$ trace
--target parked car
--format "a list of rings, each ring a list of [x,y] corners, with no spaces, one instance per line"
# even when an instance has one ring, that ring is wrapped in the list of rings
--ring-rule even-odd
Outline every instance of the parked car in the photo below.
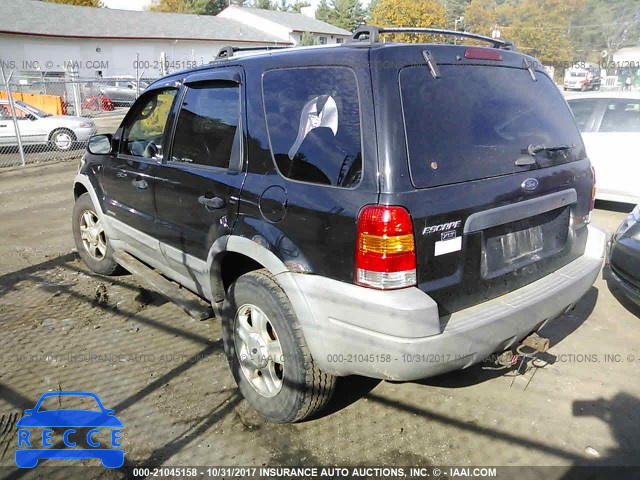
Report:
[[[97,130],[95,124],[89,119],[83,117],[56,115],[52,115],[22,101],[15,101],[14,106],[23,145],[46,144],[51,146],[60,151],[70,150],[76,142],[85,143]],[[0,100],[0,146],[18,146],[14,123],[12,119],[10,106],[8,100]]]
[[[583,91],[592,90],[599,90],[601,85],[601,76],[599,67],[596,65],[588,65],[584,67],[575,67],[568,69],[565,73],[563,85],[565,90],[579,90]]]
[[[640,176],[640,166],[636,155],[640,148],[640,92],[605,92],[582,94],[578,96],[567,96],[567,100],[572,110],[583,137],[589,157],[596,171],[597,180],[596,199],[636,204],[640,202],[640,191],[637,180]]]
[[[122,76],[120,77],[105,77],[99,78],[94,81],[85,84],[85,94],[95,96],[99,94],[108,98],[116,105],[122,105],[129,106],[136,100],[137,96],[147,88],[148,84],[141,80],[137,89],[136,86],[136,79],[132,76]]]
[[[608,273],[607,278],[609,286],[620,292],[627,298],[640,306],[640,205],[636,205],[619,227],[610,241],[608,253]]]
[[[606,235],[590,224],[595,177],[567,102],[535,59],[511,50],[509,42],[474,35],[494,48],[445,44],[403,44],[379,42],[380,28],[364,27],[345,45],[246,52],[225,48],[225,56],[205,67],[176,73],[153,83],[132,107],[115,134],[92,137],[74,185],[73,232],[81,259],[96,273],[111,274],[117,267],[113,252],[125,251],[211,302],[222,323],[225,353],[241,393],[260,415],[277,422],[297,421],[318,412],[333,394],[336,376],[355,374],[390,380],[415,380],[466,367],[517,345],[521,340],[573,307],[592,285],[602,265]]]

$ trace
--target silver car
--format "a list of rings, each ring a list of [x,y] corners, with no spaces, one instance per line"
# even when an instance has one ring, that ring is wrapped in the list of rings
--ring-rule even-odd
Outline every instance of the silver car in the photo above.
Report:
[[[61,151],[70,150],[76,142],[85,143],[97,130],[95,124],[89,119],[83,117],[56,115],[52,115],[21,101],[15,101],[14,103],[18,126],[23,145],[48,144]],[[12,119],[10,106],[8,100],[0,100],[0,146],[18,146],[14,123]]]
[[[119,77],[104,77],[88,83],[85,86],[85,93],[89,95],[101,95],[110,99],[114,105],[124,105],[128,106],[132,104],[143,91],[147,88],[148,84],[143,81],[139,81],[137,86],[135,77],[127,76]]]

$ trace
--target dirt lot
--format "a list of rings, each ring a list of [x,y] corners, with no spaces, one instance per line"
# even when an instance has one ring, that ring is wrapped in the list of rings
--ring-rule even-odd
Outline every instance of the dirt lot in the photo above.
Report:
[[[548,478],[559,478],[576,465],[640,465],[640,340],[638,311],[620,305],[600,278],[574,310],[542,333],[551,338],[555,363],[540,369],[524,390],[535,369],[513,380],[513,373],[489,371],[477,366],[464,371],[416,383],[380,382],[357,378],[343,379],[331,408],[323,417],[296,425],[272,425],[255,416],[239,397],[222,353],[218,321],[197,322],[141,287],[133,276],[102,278],[91,275],[74,252],[70,223],[72,207],[71,183],[77,166],[73,161],[0,171],[0,334],[0,457],[0,477],[43,474],[41,469],[15,472],[13,455],[17,444],[15,422],[24,408],[32,408],[42,392],[60,390],[83,390],[97,393],[107,408],[113,408],[124,424],[123,439],[126,465],[425,465],[557,465]],[[598,208],[593,222],[611,231],[618,225],[625,213]],[[85,465],[100,465],[98,460],[88,460]]]

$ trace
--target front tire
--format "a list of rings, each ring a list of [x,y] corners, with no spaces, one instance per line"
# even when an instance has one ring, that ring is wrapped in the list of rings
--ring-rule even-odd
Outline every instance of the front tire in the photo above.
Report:
[[[86,265],[94,272],[99,274],[108,276],[116,272],[118,265],[113,258],[113,250],[107,238],[105,230],[88,193],[83,193],[75,202],[72,218],[73,235],[77,250],[79,255]]]
[[[71,150],[73,146],[77,139],[74,133],[70,129],[60,128],[62,129],[57,129],[52,132],[49,138],[50,143],[56,150],[61,151],[67,151]]]
[[[229,288],[223,307],[222,329],[225,351],[232,373],[240,391],[249,404],[263,417],[273,422],[284,423],[300,421],[313,415],[326,406],[335,388],[335,377],[321,371],[316,365],[309,351],[300,325],[287,296],[271,274],[264,269],[241,275]]]

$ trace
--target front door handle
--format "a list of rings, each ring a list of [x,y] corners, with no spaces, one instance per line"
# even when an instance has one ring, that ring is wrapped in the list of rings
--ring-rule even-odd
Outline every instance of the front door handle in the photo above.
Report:
[[[198,202],[203,205],[208,209],[219,209],[225,207],[225,202],[222,198],[218,197],[208,197],[203,195],[198,198]]]
[[[140,190],[146,190],[148,186],[147,182],[143,179],[139,177],[137,178],[131,182],[133,186]]]

